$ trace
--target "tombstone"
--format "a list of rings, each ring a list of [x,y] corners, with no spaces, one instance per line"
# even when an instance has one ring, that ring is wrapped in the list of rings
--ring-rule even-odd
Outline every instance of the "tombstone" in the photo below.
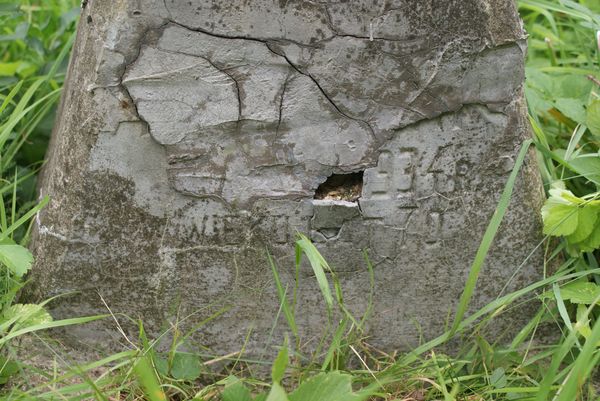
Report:
[[[513,0],[268,1],[90,0],[83,10],[57,123],[39,188],[52,202],[40,213],[32,244],[36,257],[31,294],[39,299],[63,293],[78,292],[53,303],[54,316],[67,317],[106,312],[105,302],[114,312],[141,319],[153,334],[178,318],[191,327],[226,304],[231,309],[199,330],[195,339],[218,352],[236,351],[245,343],[249,354],[266,348],[280,305],[266,251],[272,254],[289,295],[294,285],[294,242],[298,232],[309,236],[339,276],[348,308],[359,317],[369,307],[370,279],[363,252],[367,252],[374,270],[373,311],[365,332],[370,344],[387,350],[408,348],[443,331],[449,314],[454,312],[471,263],[523,140],[529,135],[523,99],[525,37]],[[540,238],[539,206],[543,195],[535,165],[529,158],[520,173],[511,204],[477,285],[474,308],[494,299],[517,270],[509,290],[535,280],[542,266],[539,255],[525,260]],[[326,325],[325,307],[310,266],[304,264],[299,272],[297,318],[301,334],[310,349]],[[114,348],[122,339],[110,319],[92,325],[69,328],[69,337]],[[286,329],[282,318],[273,335],[278,339]],[[506,316],[503,320],[509,328],[520,316]]]

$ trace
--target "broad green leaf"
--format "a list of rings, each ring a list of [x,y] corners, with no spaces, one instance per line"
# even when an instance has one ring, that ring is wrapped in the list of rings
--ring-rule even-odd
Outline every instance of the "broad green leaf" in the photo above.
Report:
[[[585,241],[595,228],[598,217],[598,214],[600,211],[598,208],[590,205],[585,205],[587,206],[577,208],[578,218],[577,228],[572,234],[567,237],[569,243],[574,244],[578,242]]]
[[[275,383],[279,383],[284,377],[285,373],[288,363],[288,353],[287,340],[286,340],[280,350],[273,364],[272,369],[272,381]]]
[[[155,357],[153,360],[156,370],[160,375],[165,377],[169,375],[168,366],[168,362],[165,358]]]
[[[33,257],[30,251],[26,248],[20,245],[12,244],[0,244],[0,262],[7,266],[17,277],[22,277],[30,268],[33,262]]]
[[[600,296],[600,286],[594,283],[590,282],[577,281],[569,284],[560,288],[560,294],[564,300],[568,300],[572,303],[579,304],[584,304],[589,305],[593,303],[598,296]]]
[[[19,328],[36,325],[47,323],[53,320],[49,313],[41,306],[36,304],[13,304],[4,313],[3,320],[6,321],[16,318],[15,322],[13,327],[18,326]]]
[[[352,385],[352,376],[335,371],[333,372],[323,372],[305,381],[295,390],[289,396],[289,401],[358,401],[366,399],[369,395],[367,394],[357,394],[353,392]]]
[[[493,387],[498,388],[503,388],[507,386],[508,382],[505,372],[504,368],[499,367],[493,371],[490,377],[490,382]]]
[[[597,136],[600,136],[600,98],[592,101],[590,105],[587,107],[586,114],[586,125],[592,133]]]
[[[599,186],[600,186],[600,156],[594,155],[592,156],[580,156],[572,159],[568,161],[569,164],[574,170],[577,174],[582,175],[587,179],[592,182]]]
[[[589,236],[584,243],[578,244],[584,252],[585,251],[590,252],[596,249],[600,248],[600,224],[596,224],[595,228]]]
[[[182,380],[191,381],[197,379],[200,375],[202,371],[202,365],[198,356],[193,354],[180,352],[176,352],[174,355],[171,370],[170,372],[173,378],[177,380]]]
[[[221,401],[252,401],[252,397],[250,392],[243,383],[243,382],[234,376],[231,376],[228,384],[224,388],[221,395]]]
[[[586,110],[583,103],[580,99],[570,98],[557,98],[554,103],[555,107],[564,115],[574,121],[581,124],[585,124],[586,120]]]
[[[600,208],[597,201],[591,201],[576,197],[573,193],[563,188],[561,181],[552,185],[555,187],[550,190],[550,196],[542,208],[542,215],[544,222],[544,233],[549,235],[560,236],[565,236],[568,242],[568,248],[570,253],[575,254],[581,251],[592,251],[600,246]]]
[[[533,114],[542,114],[553,107],[554,107],[552,103],[543,96],[540,91],[530,87],[525,87],[525,95],[527,100],[527,104]]]
[[[558,236],[572,234],[577,229],[578,221],[577,205],[569,203],[566,204],[556,198],[550,197],[543,206],[542,211],[544,226],[543,230],[544,234]]]
[[[8,359],[4,356],[0,356],[0,385],[7,383],[11,376],[15,375],[19,370],[19,365],[15,361]]]
[[[9,62],[5,63],[0,63],[0,76],[14,76],[21,65],[21,62]]]
[[[526,82],[529,87],[533,88],[540,93],[546,95],[554,91],[553,85],[554,79],[549,75],[543,72],[536,68],[526,67],[525,71],[526,75]]]
[[[270,391],[266,399],[266,401],[290,401],[285,391],[281,385],[277,383],[273,383]]]
[[[554,74],[551,77],[553,85],[553,91],[550,95],[554,98],[558,99],[561,98],[568,98],[580,101],[582,108],[585,103],[586,105],[593,83],[586,77],[581,75],[569,74],[563,74],[558,76]]]
[[[37,70],[38,66],[35,65],[27,62],[22,62],[16,72],[21,78],[25,78],[29,77],[34,74]]]

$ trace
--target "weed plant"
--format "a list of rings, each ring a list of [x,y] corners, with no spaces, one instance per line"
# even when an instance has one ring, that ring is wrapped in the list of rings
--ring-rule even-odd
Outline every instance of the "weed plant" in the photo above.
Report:
[[[25,246],[33,218],[48,202],[47,198],[35,200],[35,179],[46,148],[63,82],[68,53],[74,36],[74,27],[77,9],[65,12],[71,2],[64,1],[41,5],[37,2],[0,3],[0,261],[2,265],[0,272],[0,384],[6,383],[9,377],[21,372],[21,368],[8,349],[11,340],[24,334],[61,326],[90,321],[96,318],[70,319],[54,322],[44,308],[45,304],[15,304],[16,295],[24,284],[23,279],[33,261],[32,255]]]
[[[30,188],[38,158],[27,156],[26,146],[38,146],[32,138],[43,137],[44,118],[52,115],[63,76],[65,55],[72,40],[72,2],[27,2],[18,6],[0,3],[2,63],[0,67],[0,93],[3,103],[0,113],[0,173],[4,178],[0,185],[0,261],[5,265],[0,347],[2,353],[0,381],[13,380],[0,397],[7,400],[170,400],[241,401],[468,400],[600,400],[593,376],[600,358],[600,268],[597,261],[600,244],[600,51],[596,32],[600,29],[600,3],[596,0],[519,0],[519,8],[530,36],[525,89],[534,137],[523,144],[494,215],[480,245],[451,324],[446,332],[404,354],[386,354],[371,347],[364,340],[363,329],[370,311],[359,317],[348,312],[335,271],[306,237],[299,235],[296,245],[296,270],[304,257],[309,262],[325,302],[330,331],[313,355],[299,355],[300,340],[295,319],[295,289],[285,286],[279,278],[279,268],[267,254],[280,302],[280,311],[274,318],[276,324],[285,324],[289,337],[281,344],[275,361],[249,361],[242,352],[226,356],[184,352],[190,332],[182,332],[178,322],[158,338],[149,339],[141,321],[137,340],[128,339],[131,348],[85,365],[65,365],[55,372],[39,371],[12,357],[9,343],[20,336],[50,327],[85,322],[81,319],[53,322],[41,305],[13,305],[14,296],[31,261],[31,255],[16,241],[27,237],[27,223],[44,202],[31,207]],[[485,259],[509,203],[517,174],[530,147],[535,146],[548,199],[543,208],[546,264],[556,266],[536,283],[499,297],[472,315],[466,314]],[[537,313],[510,341],[499,344],[486,340],[486,327],[501,315],[526,304],[538,307]],[[270,381],[253,374],[252,365],[271,365]],[[167,352],[160,352],[157,346],[163,336],[173,339]],[[441,351],[450,340],[458,352],[450,356]],[[46,378],[39,384],[27,383],[33,373]],[[554,342],[543,342],[549,330],[558,333]],[[222,311],[195,325],[199,330]],[[365,269],[373,270],[365,253]],[[210,369],[224,362],[223,369]]]
[[[36,175],[42,163],[52,129],[58,102],[66,71],[70,46],[73,40],[76,21],[79,14],[79,3],[74,0],[46,0],[40,1],[18,0],[8,2],[0,2],[0,102],[4,103],[0,113],[0,119],[3,129],[0,144],[1,155],[0,174],[5,183],[16,181],[15,212],[17,216],[21,215],[37,203],[35,192]],[[11,190],[4,184],[0,188],[9,210],[13,201]],[[17,229],[15,234],[19,240],[24,239],[26,228],[22,226]],[[21,109],[19,113],[15,111],[19,104]]]

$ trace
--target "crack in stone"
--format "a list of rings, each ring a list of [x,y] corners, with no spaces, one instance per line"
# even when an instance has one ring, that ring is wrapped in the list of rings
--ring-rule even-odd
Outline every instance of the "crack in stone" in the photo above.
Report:
[[[336,36],[339,36],[339,32],[338,31],[333,24],[333,20],[327,3],[320,3],[324,6],[325,14],[327,20],[327,24],[332,31],[333,31]]]
[[[211,66],[226,75],[233,81],[236,88],[236,92],[238,107],[238,116],[237,120],[238,124],[242,121],[242,109],[243,105],[241,97],[241,88],[238,80],[234,77],[232,73],[228,72],[228,68],[219,67],[219,66],[209,59],[201,56],[196,56],[203,59],[208,62]]]
[[[273,49],[268,40],[261,39],[243,36],[232,36],[216,34],[212,32],[199,28],[192,28],[171,19],[156,28],[150,28],[143,34],[139,44],[137,53],[132,62],[127,64],[120,79],[120,84],[124,89],[134,105],[135,110],[140,120],[146,122],[139,115],[136,104],[123,83],[123,79],[128,70],[139,58],[147,36],[152,30],[159,30],[164,29],[167,25],[172,24],[194,32],[199,32],[211,36],[226,39],[230,39],[247,40],[260,43],[266,46],[266,48],[274,54],[284,59],[290,67],[300,74],[309,78],[325,98],[339,114],[348,119],[361,123],[367,127],[374,140],[378,143],[378,139],[374,129],[369,122],[349,115],[340,109],[340,108],[326,92],[320,84],[310,73],[304,72],[289,59],[285,53],[280,53]],[[238,81],[228,72],[224,68],[220,68],[210,60],[202,56],[194,55],[205,60],[218,70],[231,78],[235,82],[238,98],[238,121],[241,121],[241,111],[242,107],[240,86]],[[285,41],[291,43],[297,42],[285,39]],[[297,44],[301,46],[312,47],[301,44]],[[185,52],[177,52],[175,53],[186,54]]]
[[[126,85],[125,86],[122,82],[123,77],[121,77],[121,82],[120,87],[123,91],[124,95],[128,98],[128,103],[131,103],[133,110],[134,115],[145,125],[147,131],[150,132],[150,124],[143,118],[139,112],[137,102],[135,102]]]
[[[373,128],[370,123],[365,120],[360,119],[349,115],[340,109],[336,103],[333,100],[326,92],[317,80],[308,72],[304,72],[289,59],[285,53],[280,53],[275,50],[266,41],[265,46],[273,53],[285,59],[288,64],[297,72],[302,75],[308,77],[316,86],[324,97],[339,114],[348,119],[362,123],[367,126],[373,139],[377,142],[377,137]]]
[[[463,108],[472,107],[482,107],[486,109],[490,114],[498,114],[507,115],[503,111],[499,111],[496,109],[492,109],[488,103],[472,102],[459,103],[456,108],[450,109],[428,117],[414,121],[404,125],[399,126],[395,128],[391,128],[390,130],[395,133],[411,128],[423,123],[440,119],[450,115],[459,113]],[[511,102],[498,104],[502,107],[502,106],[507,107]]]
[[[377,143],[380,142],[372,125],[368,121],[350,115],[342,110],[313,75],[300,69],[282,50],[273,48],[273,44],[279,42],[293,43],[303,47],[315,48],[316,46],[307,45],[288,39],[263,39],[239,35],[226,35],[214,33],[201,28],[194,28],[169,18],[165,23],[157,27],[147,29],[139,43],[137,54],[131,62],[126,65],[118,86],[121,86],[133,105],[134,110],[140,121],[147,123],[139,114],[136,103],[123,83],[123,78],[128,70],[138,59],[149,32],[162,29],[171,24],[193,32],[197,32],[224,39],[231,39],[246,40],[261,43],[274,54],[284,59],[293,70],[310,79],[327,101],[339,114],[348,119],[358,122],[367,127],[371,135]],[[408,108],[407,110],[414,112],[420,116],[418,120],[405,125],[392,128],[392,130],[399,130],[411,125],[438,117],[447,113],[456,112],[466,105],[477,104],[482,105],[489,109],[487,104],[474,102],[460,104],[453,109],[441,98],[433,98],[427,91],[428,84],[421,89],[420,95],[424,95],[436,100],[441,100],[448,110],[434,116],[428,117],[421,112]],[[213,61],[199,55],[189,54],[191,56],[202,58],[216,69],[225,74],[235,83],[238,102],[238,122],[242,121],[242,111],[243,103],[241,99],[241,90],[239,81],[226,69],[218,66]],[[283,97],[289,76],[284,83],[279,106],[279,112],[276,131],[278,136],[282,118]],[[475,53],[480,54],[486,50],[499,49],[519,44],[515,42],[492,47],[484,45]],[[340,37],[350,37],[358,39],[371,39],[363,36],[335,33]],[[374,37],[373,40],[394,41],[403,41]],[[317,42],[319,43],[333,39],[333,37]],[[427,82],[431,83],[434,73]],[[445,46],[441,55],[447,50]],[[187,54],[186,52],[174,52],[176,53]],[[392,56],[397,57],[396,55],[388,54]],[[411,104],[417,99],[413,99]]]
[[[141,55],[142,49],[150,32],[164,29],[168,24],[168,22],[166,22],[157,27],[148,27],[141,36],[138,43],[136,43],[137,46],[135,55],[129,63],[125,63],[123,70],[119,78],[117,86],[122,90],[124,94],[128,99],[132,106],[134,115],[144,124],[147,132],[150,133],[151,131],[150,124],[140,115],[137,103],[132,96],[127,87],[123,82],[125,76],[132,65],[135,64]]]
[[[259,38],[241,35],[232,35],[220,34],[198,27],[194,27],[183,23],[174,19],[167,4],[166,0],[162,0],[168,15],[168,21],[174,24],[191,31],[204,33],[209,35],[226,39],[239,39],[255,41],[265,43],[270,41],[277,42],[286,42],[295,44],[301,47],[310,48],[317,48],[322,44],[339,37],[343,37],[359,39],[369,41],[404,42],[406,42],[406,39],[396,39],[377,36],[364,36],[346,33],[341,33],[334,25],[328,5],[329,3],[319,2],[323,7],[327,21],[327,25],[334,35],[316,41],[311,43],[305,43],[295,40],[287,38]],[[414,12],[408,7],[401,7],[399,8],[393,8],[386,10],[384,14],[371,19],[373,21],[383,17],[387,13],[407,8],[410,12]],[[443,33],[452,34],[453,32],[438,28],[432,32],[440,31]],[[438,25],[429,25],[430,27]]]
[[[282,49],[275,48],[276,41],[271,41],[245,37],[231,37],[215,34],[199,29],[192,29],[171,20],[157,27],[151,27],[145,31],[138,43],[137,53],[131,62],[126,63],[119,80],[119,85],[123,90],[124,95],[129,99],[133,107],[134,115],[146,126],[146,132],[150,133],[151,128],[148,122],[140,115],[137,103],[133,98],[123,81],[131,66],[138,62],[144,46],[148,44],[148,37],[151,32],[163,30],[170,24],[195,32],[226,39],[233,39],[254,41],[262,44],[272,53],[285,60],[290,69],[283,83],[279,99],[278,115],[275,140],[279,136],[283,117],[283,108],[285,96],[293,71],[310,79],[326,100],[339,114],[346,118],[360,123],[367,126],[376,143],[380,142],[375,134],[375,130],[369,122],[349,115],[340,108],[324,89],[316,78],[291,61]],[[463,107],[473,105],[485,107],[490,112],[502,113],[497,110],[491,110],[488,104],[479,102],[462,103],[451,109],[429,117],[413,109],[421,118],[408,124],[394,128],[389,131],[396,134],[405,128],[424,122],[441,118],[445,115],[459,112]],[[161,49],[169,52],[197,57],[204,60],[217,70],[230,78],[236,86],[238,105],[238,116],[237,121],[239,130],[239,124],[242,120],[242,90],[238,81],[229,70],[234,67],[227,68],[220,66],[209,59],[200,55],[183,52],[170,51],[166,49]],[[178,190],[181,194],[197,198],[207,198],[225,202],[224,198],[216,194],[205,194],[201,195],[183,190]],[[315,160],[317,164],[335,169],[344,168],[338,164],[330,165]],[[366,163],[360,168],[370,167],[372,163]],[[220,185],[219,191],[223,192],[224,180]],[[434,73],[427,82],[430,84],[436,74]],[[422,94],[430,96],[426,91],[426,84]],[[499,47],[513,46],[512,42]],[[485,45],[479,52],[489,49]],[[294,194],[300,198],[307,194]]]
[[[261,120],[246,119],[242,118],[242,113],[243,103],[241,99],[241,87],[238,80],[232,75],[234,74],[228,72],[229,70],[247,65],[245,64],[228,68],[220,67],[209,58],[183,51],[175,51],[162,48],[158,48],[162,51],[173,54],[180,54],[201,59],[210,64],[213,68],[226,75],[232,80],[236,88],[238,104],[238,117],[236,121],[239,123],[243,121],[259,121]],[[126,82],[131,82],[136,80],[153,77],[160,77],[162,74],[156,74],[151,76],[144,76],[129,80]],[[196,65],[166,72],[164,74],[169,74],[175,72],[182,71],[186,69],[196,67]],[[185,103],[193,109],[192,105]]]
[[[152,74],[144,75],[133,78],[129,78],[126,82],[133,82],[148,79],[160,78],[168,75],[181,72],[197,67],[200,64],[196,64],[184,67]],[[211,64],[211,66],[220,71],[226,73],[218,68],[206,58],[199,56],[193,56],[199,58],[200,58]],[[184,53],[169,51],[167,50],[166,52],[174,54],[184,54]]]
[[[167,0],[163,0],[163,5],[168,15],[168,19],[170,20],[172,19],[172,15],[170,10],[167,4]]]
[[[279,137],[279,132],[281,124],[283,111],[283,106],[285,93],[290,76],[288,72],[284,81],[281,92],[279,105],[278,116],[278,120],[276,128],[276,132],[275,136],[274,141]]]
[[[314,48],[318,48],[318,44],[324,41],[332,39],[333,37],[321,40],[315,44],[308,44],[299,42],[291,39],[285,38],[268,38],[264,39],[253,37],[241,35],[230,35],[220,34],[201,28],[193,27],[182,23],[171,18],[169,18],[167,24],[170,23],[193,32],[197,32],[202,33],[207,35],[224,39],[232,39],[247,40],[261,43],[266,44],[270,41],[277,42],[283,42],[292,43],[297,45],[301,47]]]
[[[312,80],[321,93],[334,108],[338,113],[348,119],[359,122],[366,125],[371,135],[377,143],[378,139],[373,128],[369,122],[349,115],[341,110],[333,100],[326,92],[316,79],[311,74],[301,71],[284,53],[280,53],[274,50],[271,46],[268,39],[261,39],[243,36],[233,36],[216,34],[212,32],[199,28],[193,28],[178,22],[171,19],[169,21],[173,24],[189,30],[191,31],[203,33],[210,36],[226,39],[233,39],[248,40],[261,43],[266,46],[269,51],[278,56],[284,58],[291,67],[300,74],[305,76]],[[289,39],[285,39],[284,42],[294,43],[303,47],[316,47],[298,43]],[[274,39],[273,41],[278,41]]]

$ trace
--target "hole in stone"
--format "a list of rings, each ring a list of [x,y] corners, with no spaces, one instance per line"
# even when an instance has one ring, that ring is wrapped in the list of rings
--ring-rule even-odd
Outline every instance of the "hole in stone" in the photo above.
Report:
[[[317,188],[314,198],[321,200],[335,200],[355,202],[361,197],[363,184],[363,171],[346,174],[333,174],[327,178],[328,179]]]
[[[134,10],[132,14],[135,16],[138,16],[142,14],[143,13],[139,10]]]

